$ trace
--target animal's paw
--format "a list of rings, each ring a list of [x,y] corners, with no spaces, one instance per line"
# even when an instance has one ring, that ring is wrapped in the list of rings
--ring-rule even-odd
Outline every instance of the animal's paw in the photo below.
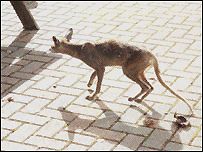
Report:
[[[92,101],[90,100],[95,100],[96,98],[96,96],[87,96],[86,99]]]
[[[140,103],[143,101],[140,99],[134,99],[135,102]]]
[[[94,95],[92,96],[87,96],[86,99],[92,101],[90,100],[95,100],[99,99],[98,96]]]
[[[90,94],[94,92],[94,90],[90,89],[88,89],[88,91]]]
[[[135,99],[131,97],[130,98],[129,96],[128,101],[133,101]]]
[[[92,86],[92,83],[88,83],[87,86],[90,87]]]

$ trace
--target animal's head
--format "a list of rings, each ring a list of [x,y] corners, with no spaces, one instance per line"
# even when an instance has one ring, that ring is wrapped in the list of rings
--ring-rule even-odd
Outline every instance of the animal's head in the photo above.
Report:
[[[68,34],[66,35],[65,36],[61,41],[59,40],[54,36],[52,37],[54,44],[53,46],[52,44],[50,51],[54,53],[62,53],[64,49],[62,48],[62,44],[65,43],[69,43],[72,37],[73,31],[72,27],[71,29],[70,27]]]

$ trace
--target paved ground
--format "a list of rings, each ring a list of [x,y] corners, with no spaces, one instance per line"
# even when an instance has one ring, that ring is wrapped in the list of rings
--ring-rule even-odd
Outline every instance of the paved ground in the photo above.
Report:
[[[201,52],[202,45],[201,40],[202,36],[201,27],[202,3],[167,3],[129,2],[125,3],[121,2],[94,2],[88,3],[80,2],[76,3],[64,2],[39,2],[37,8],[31,10],[40,27],[38,32],[25,32],[9,2],[1,2],[1,110],[1,150],[202,150],[202,88],[201,84],[202,74],[201,67],[202,63]],[[175,90],[187,99],[192,106],[195,114],[190,120],[192,126],[188,129],[179,129],[172,124],[174,111],[185,113],[189,112],[187,106],[167,91],[155,80],[150,80],[155,89],[142,104],[128,102],[127,98],[134,95],[140,90],[139,86],[124,76],[120,68],[107,68],[102,86],[101,101],[89,101],[84,98],[89,94],[86,84],[93,70],[79,60],[60,54],[52,54],[47,51],[52,43],[51,38],[54,34],[59,37],[64,36],[70,27],[74,28],[73,42],[80,43],[89,41],[96,42],[112,38],[139,46],[144,46],[152,50],[159,60],[163,79]],[[143,122],[148,117],[155,119],[155,124],[148,128]],[[146,73],[149,78],[156,78],[153,72],[150,68]],[[15,101],[7,102],[7,97],[12,97]]]

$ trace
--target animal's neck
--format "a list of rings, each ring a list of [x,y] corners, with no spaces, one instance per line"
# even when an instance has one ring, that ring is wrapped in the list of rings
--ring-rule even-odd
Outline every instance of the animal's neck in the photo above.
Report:
[[[73,44],[63,43],[64,53],[68,54],[76,58],[80,58],[82,52],[81,49],[82,45],[78,44]]]

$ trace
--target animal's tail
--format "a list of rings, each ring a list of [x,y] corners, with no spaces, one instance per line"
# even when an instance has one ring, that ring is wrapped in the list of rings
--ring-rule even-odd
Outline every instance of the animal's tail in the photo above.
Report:
[[[153,64],[156,76],[157,76],[158,80],[162,85],[164,87],[168,90],[174,95],[180,99],[185,103],[186,103],[189,108],[191,111],[191,115],[193,115],[193,111],[191,107],[187,102],[186,100],[176,93],[167,85],[166,84],[162,79],[160,75],[160,72],[158,62],[156,58],[154,56],[154,60]]]

